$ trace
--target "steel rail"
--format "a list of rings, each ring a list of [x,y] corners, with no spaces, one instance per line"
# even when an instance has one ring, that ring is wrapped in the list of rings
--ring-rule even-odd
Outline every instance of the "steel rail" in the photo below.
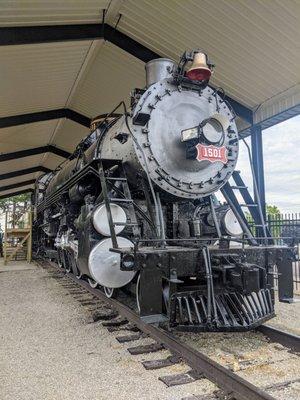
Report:
[[[98,289],[93,288],[85,281],[81,279],[77,279],[72,273],[65,274],[71,280],[75,282],[99,299],[106,303],[117,311],[132,324],[161,344],[172,353],[178,356],[188,363],[189,366],[194,369],[197,373],[202,374],[209,380],[215,384],[226,393],[233,395],[237,400],[275,400],[275,398],[267,393],[216,362],[205,355],[186,344],[181,342],[170,333],[154,325],[148,324],[141,319],[135,312],[125,305],[112,298],[108,298]],[[46,262],[48,264],[60,270],[56,265]]]
[[[261,325],[256,329],[260,332],[271,339],[272,341],[277,342],[281,344],[286,347],[287,347],[296,352],[300,352],[300,336],[294,335],[290,333],[283,331],[280,330],[269,325]]]

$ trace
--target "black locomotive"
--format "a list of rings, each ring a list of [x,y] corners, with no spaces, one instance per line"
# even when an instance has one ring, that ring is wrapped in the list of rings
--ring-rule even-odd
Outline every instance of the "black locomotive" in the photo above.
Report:
[[[132,92],[130,110],[123,101],[118,107],[124,113],[116,115],[117,107],[112,113],[95,120],[91,134],[80,143],[69,160],[54,173],[46,175],[38,180],[36,190],[35,249],[36,255],[57,259],[60,265],[80,278],[88,280],[92,287],[101,286],[108,297],[115,295],[120,288],[125,288],[136,296],[136,305],[141,317],[150,323],[166,323],[171,327],[187,330],[243,330],[255,327],[274,315],[273,267],[276,263],[280,270],[291,257],[291,248],[274,246],[262,218],[260,228],[262,239],[253,237],[246,219],[239,209],[228,180],[233,176],[237,182],[240,178],[235,168],[238,155],[239,139],[233,110],[225,100],[223,91],[208,86],[213,66],[206,55],[199,50],[184,53],[178,65],[168,59],[153,60],[146,65],[147,86],[143,89],[136,89]],[[221,189],[228,203],[220,204],[213,193]],[[258,204],[256,212],[261,217],[261,210]]]

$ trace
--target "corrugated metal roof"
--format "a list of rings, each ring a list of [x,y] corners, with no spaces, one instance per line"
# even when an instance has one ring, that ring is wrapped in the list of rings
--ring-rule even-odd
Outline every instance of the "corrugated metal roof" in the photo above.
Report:
[[[90,130],[70,120],[62,120],[54,136],[52,137],[51,144],[70,152],[73,152],[80,140],[88,134]]]
[[[74,83],[91,45],[92,41],[85,41],[83,42],[75,42],[11,46],[4,46],[0,47],[0,74],[1,78],[0,83],[0,116],[7,116],[60,108],[64,107]]]
[[[85,23],[98,22],[101,17],[101,10],[107,8],[111,0],[50,0],[21,0],[17,1],[7,0],[2,0],[1,5],[0,24],[3,26],[33,25],[60,24]]]
[[[283,92],[266,101],[260,105],[257,109],[255,113],[255,122],[259,123],[260,122],[280,113],[288,109],[300,104],[300,83]],[[299,67],[300,70],[300,64]]]
[[[0,153],[7,153],[15,151],[43,146],[49,144],[54,130],[58,122],[57,120],[53,120],[49,121],[46,121],[10,127],[0,129]],[[0,168],[1,170],[1,163]]]
[[[64,161],[64,159],[54,154],[50,153],[46,153],[43,157],[42,162],[41,162],[43,166],[53,170]]]
[[[118,17],[118,12],[123,13],[117,29],[159,54],[177,60],[185,49],[203,48],[217,65],[212,83],[225,89],[228,95],[255,111],[254,122],[260,122],[300,104],[300,2],[291,0],[191,0],[79,0],[57,1],[21,0],[17,1],[3,0],[0,4],[0,26],[19,26],[91,23],[101,22],[103,8],[108,8],[105,21],[113,25]],[[91,117],[110,111],[122,100],[128,100],[130,91],[136,87],[143,87],[145,82],[144,63],[108,42],[98,41],[89,41],[10,46],[0,46],[0,117],[67,107]],[[69,120],[62,119],[0,129],[0,153],[9,152],[52,144],[71,152],[89,130]],[[52,154],[42,154],[0,164],[0,174],[39,165],[55,168],[63,159]],[[40,175],[37,173],[1,181],[1,185],[22,181]],[[238,119],[239,126],[246,129],[246,124]]]
[[[215,85],[222,86],[228,94],[245,105],[254,107],[275,95],[289,88],[299,82],[300,51],[294,51],[299,48],[300,38],[300,2],[284,1],[285,2],[250,0],[187,0],[159,1],[139,0],[126,0],[121,7],[122,16],[118,29],[127,34],[159,54],[177,59],[185,49],[200,48],[204,49],[216,64],[216,71],[212,81]]]
[[[0,165],[0,175],[13,171],[17,171],[29,168],[35,166],[41,165],[42,159],[43,159],[43,155],[36,155],[28,157],[22,158],[21,158],[17,160],[10,160],[5,162],[1,162]],[[0,184],[2,185],[6,185],[6,180],[1,180]]]
[[[30,189],[34,188],[33,187],[33,185],[27,185],[25,186],[24,186],[20,188],[11,189],[0,192],[0,197],[7,195],[7,196],[12,195],[17,192],[21,190]]]
[[[74,100],[70,104],[71,108],[90,117],[94,117],[100,114],[109,112],[122,100],[128,101],[132,89],[145,86],[145,74],[144,63],[136,58],[108,42],[104,43],[99,50],[87,75],[79,85],[74,96]]]
[[[35,179],[40,174],[38,173],[26,174],[28,175],[26,175],[13,178],[8,179],[1,181],[0,189],[4,186],[20,183],[24,181]],[[0,193],[0,197],[2,193],[2,191],[1,190]]]

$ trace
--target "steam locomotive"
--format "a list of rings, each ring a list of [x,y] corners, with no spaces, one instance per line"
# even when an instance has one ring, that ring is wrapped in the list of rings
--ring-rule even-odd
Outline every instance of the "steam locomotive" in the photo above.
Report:
[[[72,272],[80,279],[87,279],[92,287],[100,286],[108,297],[117,296],[121,289],[136,299],[136,306],[141,318],[150,323],[162,323],[176,329],[202,331],[245,330],[253,328],[274,316],[273,265],[290,256],[288,248],[272,245],[269,239],[265,241],[257,239],[252,235],[246,220],[230,200],[222,205],[214,194],[226,186],[235,169],[239,148],[239,140],[234,113],[222,90],[211,87],[209,82],[214,66],[205,54],[199,50],[183,53],[178,64],[169,59],[155,59],[146,64],[146,88],[132,91],[130,109],[123,101],[111,113],[94,119],[91,133],[79,144],[70,159],[53,173],[45,175],[37,181],[35,195],[35,254],[39,256],[54,259],[68,272]],[[267,228],[262,221],[264,237]],[[123,113],[115,114],[121,108]]]

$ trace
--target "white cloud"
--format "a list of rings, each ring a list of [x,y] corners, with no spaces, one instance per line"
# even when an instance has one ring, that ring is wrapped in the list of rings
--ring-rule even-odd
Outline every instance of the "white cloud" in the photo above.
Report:
[[[300,212],[300,115],[263,131],[264,168],[265,174],[266,200],[268,204],[275,205],[283,212]],[[240,154],[237,166],[237,169],[241,171],[241,176],[249,187],[252,188],[252,177],[250,170],[247,153],[244,144],[240,141]],[[248,137],[247,142],[251,143]]]

